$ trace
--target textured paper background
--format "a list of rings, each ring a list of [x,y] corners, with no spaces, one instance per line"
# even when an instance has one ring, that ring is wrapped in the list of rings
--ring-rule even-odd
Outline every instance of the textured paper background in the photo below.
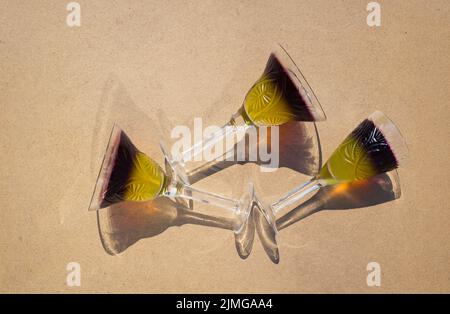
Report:
[[[382,1],[382,27],[372,29],[366,25],[366,1],[296,1],[81,1],[82,27],[69,28],[66,24],[66,1],[4,1],[0,15],[0,174],[0,291],[5,292],[399,292],[450,292],[450,211],[448,199],[449,149],[450,6],[448,1]],[[267,49],[275,42],[282,43],[301,67],[326,111],[329,120],[318,125],[323,145],[324,159],[359,121],[376,109],[384,111],[399,125],[409,145],[410,159],[399,171],[403,195],[399,200],[373,207],[336,213],[321,212],[280,233],[281,264],[272,265],[256,239],[252,255],[244,262],[236,255],[231,232],[197,226],[174,227],[153,238],[142,240],[117,258],[104,253],[99,239],[95,214],[87,210],[95,178],[92,169],[99,166],[93,151],[99,107],[108,82],[112,77],[120,83],[130,104],[152,119],[162,109],[174,124],[188,121],[195,116],[205,116],[214,104],[220,104],[217,117],[225,119],[240,105],[245,92],[264,67]],[[382,270],[382,287],[369,289],[366,284],[366,264],[372,260],[380,263]],[[82,272],[81,287],[66,287],[66,264],[72,261],[80,262]],[[282,180],[273,174],[272,180]]]

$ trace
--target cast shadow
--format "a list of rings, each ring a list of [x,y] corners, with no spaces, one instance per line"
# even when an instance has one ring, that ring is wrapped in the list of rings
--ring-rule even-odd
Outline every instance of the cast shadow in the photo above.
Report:
[[[174,201],[167,197],[159,197],[154,200],[146,202],[121,202],[97,211],[98,229],[102,244],[106,252],[111,255],[115,255],[124,251],[137,242],[142,239],[154,237],[160,234],[170,227],[177,226],[181,226],[185,224],[192,224],[225,229],[228,230],[234,230],[234,220],[230,218],[211,216],[192,211],[183,200],[179,201]]]
[[[390,172],[381,174],[365,180],[355,181],[339,184],[332,186],[323,187],[313,196],[308,200],[279,218],[276,222],[277,231],[279,231],[319,211],[324,210],[345,210],[372,206],[392,201],[401,196],[401,190],[397,171],[395,170]]]
[[[248,134],[239,142],[234,145],[233,150],[233,158],[226,158],[231,160],[226,160],[225,153],[222,157],[223,160],[217,160],[209,162],[189,172],[188,175],[189,182],[192,184],[234,165],[238,164],[243,165],[249,163],[253,163],[260,166],[280,168],[285,167],[312,177],[317,174],[322,164],[321,155],[321,147],[318,132],[315,123],[311,122],[294,121],[278,126],[279,132],[278,148],[279,154],[279,163],[271,166],[270,161],[265,161],[261,160],[259,152],[261,147],[270,152],[274,152],[276,143],[272,143],[272,127],[268,127],[264,134],[257,128],[257,139],[256,144],[251,145]],[[238,156],[239,151],[238,147],[242,144],[244,140],[245,154],[244,159]],[[252,155],[257,157],[256,160],[250,160]]]

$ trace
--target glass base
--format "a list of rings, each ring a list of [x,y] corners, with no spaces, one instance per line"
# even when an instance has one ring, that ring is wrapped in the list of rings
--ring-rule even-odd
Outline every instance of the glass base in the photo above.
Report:
[[[278,231],[276,227],[276,222],[275,217],[270,207],[262,203],[255,193],[253,184],[249,184],[249,204],[248,213],[245,220],[242,221],[242,227],[237,231],[235,231],[235,244],[238,254],[242,259],[246,259],[250,254],[253,246],[255,231],[257,232],[261,243],[266,253],[273,263],[279,264],[279,251],[276,238]]]
[[[276,220],[273,213],[272,209],[268,206],[264,204],[255,196],[254,204],[253,209],[254,213],[253,214],[254,217],[256,230],[261,243],[267,255],[273,263],[278,264],[280,259],[279,255],[279,251],[277,242],[277,238],[278,230],[276,227]]]
[[[249,183],[248,188],[248,192],[243,194],[243,195],[240,199],[240,205],[237,209],[235,214],[236,218],[236,223],[234,232],[236,236],[242,236],[243,233],[246,233],[247,226],[249,221],[251,210],[252,210],[254,193],[254,188],[252,183]]]

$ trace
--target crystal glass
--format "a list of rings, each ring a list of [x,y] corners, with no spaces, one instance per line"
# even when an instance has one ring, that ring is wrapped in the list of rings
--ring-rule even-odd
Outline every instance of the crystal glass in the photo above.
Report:
[[[189,183],[189,176],[185,168],[186,163],[205,150],[239,133],[244,134],[250,127],[277,126],[293,121],[321,121],[327,119],[320,104],[303,75],[285,49],[278,45],[270,55],[262,75],[254,84],[247,93],[241,106],[222,127],[201,141],[179,153],[172,155],[164,143],[161,143],[161,148],[166,158],[180,179],[185,183]]]
[[[404,160],[407,156],[408,149],[400,132],[391,120],[381,112],[376,111],[355,128],[337,148],[316,176],[290,191],[284,196],[270,205],[264,204],[254,193],[252,211],[256,209],[262,219],[259,229],[264,231],[259,236],[265,238],[261,242],[267,242],[266,252],[273,262],[278,263],[279,256],[276,238],[277,231],[321,209],[326,205],[330,207],[337,204],[350,208],[372,203],[381,203],[387,198],[392,199],[391,193],[396,199],[400,194],[397,176],[385,173],[395,170]],[[276,219],[284,209],[289,208],[297,204],[301,204],[280,218]],[[244,231],[250,223],[244,222]],[[249,217],[253,217],[255,213],[251,212]],[[363,193],[356,197],[354,193]],[[330,201],[331,194],[334,201]],[[376,189],[382,188],[381,192]],[[387,190],[386,194],[381,193]]]
[[[89,210],[98,210],[124,201],[133,202],[145,202],[153,200],[158,197],[177,197],[209,204],[226,209],[234,214],[234,231],[239,232],[249,213],[251,201],[247,195],[238,200],[211,193],[197,189],[178,180],[173,174],[173,169],[166,168],[166,172],[153,160],[145,154],[137,149],[122,129],[116,125],[113,128],[91,201]]]
[[[263,73],[246,94],[242,105],[220,129],[180,153],[172,155],[165,143],[159,143],[166,159],[180,181],[186,184],[192,184],[208,176],[237,163],[249,163],[249,158],[239,159],[236,155],[242,140],[231,149],[234,154],[229,162],[228,157],[230,152],[226,150],[224,154],[218,158],[204,162],[204,163],[188,172],[186,164],[204,151],[224,142],[229,138],[244,136],[245,151],[249,153],[259,150],[261,144],[272,150],[273,146],[268,137],[261,136],[262,129],[267,127],[267,135],[274,130],[279,131],[279,142],[276,148],[279,150],[279,162],[276,167],[286,167],[314,176],[321,167],[321,155],[317,129],[314,123],[303,123],[326,120],[326,117],[318,100],[302,73],[284,48],[277,45],[270,55]],[[240,232],[235,233],[235,240],[238,253],[243,258],[249,255],[253,242],[254,228],[251,227],[254,219],[245,220],[251,226],[244,225]],[[252,128],[257,130],[257,145],[248,144],[245,138]],[[256,219],[261,218],[261,212],[257,211],[252,218]],[[258,158],[255,163],[261,165],[262,161]],[[301,156],[301,158],[292,158],[292,156]]]
[[[153,237],[159,234],[168,228],[188,224],[193,224],[230,230],[234,231],[235,225],[234,213],[227,210],[209,210],[208,205],[202,206],[196,206],[197,211],[192,211],[193,205],[193,200],[175,197],[158,197],[153,200],[141,202],[127,201],[116,203],[100,210],[96,211],[100,238],[104,248],[110,254],[119,254],[141,239]],[[145,111],[145,107],[138,106],[128,92],[123,83],[117,76],[111,74],[105,82],[97,109],[94,131],[91,136],[91,179],[94,183],[98,176],[100,166],[105,154],[105,144],[110,137],[114,124],[120,125],[133,140],[134,144],[151,156],[155,156],[166,172],[171,174],[171,169],[159,153],[159,142],[168,132],[171,124],[164,112],[157,112],[156,116],[152,113]],[[61,219],[69,217],[80,209],[75,207],[71,208],[66,201],[60,209],[60,215]],[[238,199],[241,181],[232,192],[224,183],[224,190],[219,192],[225,195],[234,194]],[[75,180],[73,185],[68,187],[68,194],[72,194],[82,189],[81,180]],[[202,207],[207,208],[214,216],[202,211]],[[214,245],[218,245],[215,240]]]
[[[338,147],[330,157],[321,170],[318,175],[287,193],[284,197],[271,204],[272,211],[275,215],[286,207],[295,203],[303,198],[307,195],[323,187],[345,182],[349,182],[367,179],[382,173],[396,169],[400,164],[406,158],[408,150],[402,135],[396,126],[387,116],[377,110],[356,127]]]

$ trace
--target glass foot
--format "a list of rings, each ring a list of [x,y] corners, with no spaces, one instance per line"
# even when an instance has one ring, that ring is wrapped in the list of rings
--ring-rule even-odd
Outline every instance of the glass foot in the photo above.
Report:
[[[273,213],[270,207],[263,204],[262,202],[255,193],[253,184],[249,184],[249,196],[250,200],[249,204],[249,212],[246,219],[242,222],[242,227],[235,234],[235,244],[238,254],[242,259],[246,259],[250,254],[253,246],[255,231],[257,232],[261,243],[267,255],[273,263],[278,264],[279,262],[279,251],[276,238],[278,232],[276,226],[276,221]]]

